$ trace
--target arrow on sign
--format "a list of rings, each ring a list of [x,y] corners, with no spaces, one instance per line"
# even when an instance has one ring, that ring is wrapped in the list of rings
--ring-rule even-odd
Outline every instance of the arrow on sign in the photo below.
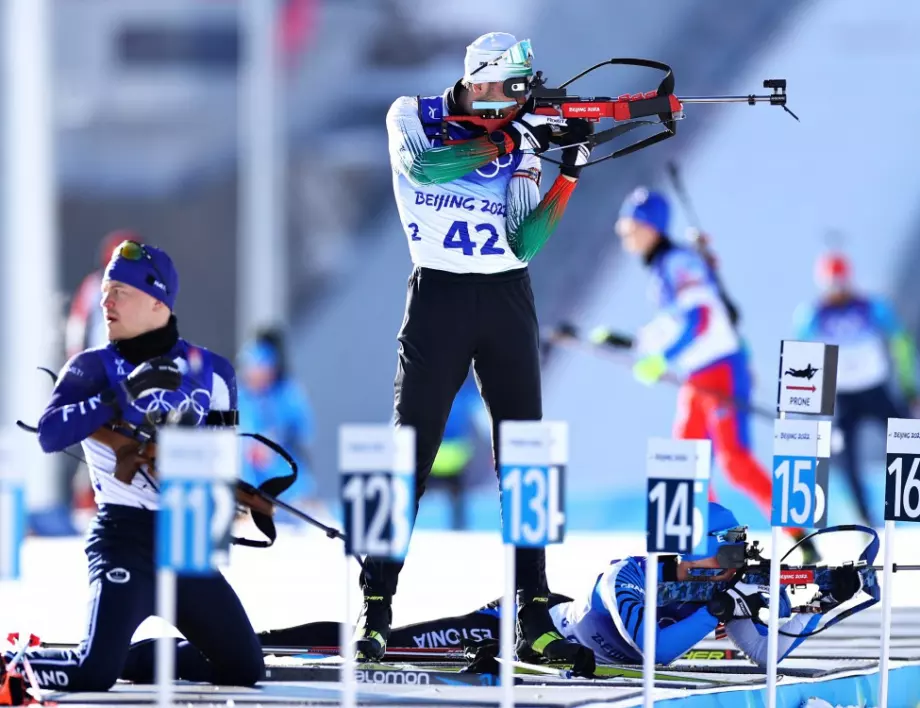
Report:
[[[810,386],[797,386],[787,385],[786,388],[788,390],[799,390],[815,392],[816,388],[814,385]]]

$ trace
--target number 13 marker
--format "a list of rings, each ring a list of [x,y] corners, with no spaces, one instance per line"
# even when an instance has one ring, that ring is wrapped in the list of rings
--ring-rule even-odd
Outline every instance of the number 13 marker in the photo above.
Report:
[[[499,459],[503,540],[505,547],[505,584],[500,617],[500,638],[502,706],[508,708],[513,704],[514,675],[512,662],[514,657],[515,579],[516,571],[515,552],[518,547],[541,547],[562,542],[565,533],[564,486],[565,469],[568,462],[568,424],[560,421],[501,421],[499,427]]]

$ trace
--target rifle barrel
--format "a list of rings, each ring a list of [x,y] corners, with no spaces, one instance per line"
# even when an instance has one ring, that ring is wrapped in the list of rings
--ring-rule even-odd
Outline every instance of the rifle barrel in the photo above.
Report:
[[[774,95],[756,95],[734,96],[706,96],[684,97],[678,97],[678,102],[683,103],[691,104],[698,103],[720,103],[743,102],[747,103],[754,102],[765,102],[776,101],[780,97],[779,93]]]
[[[893,566],[893,572],[913,570],[920,570],[920,565],[910,565],[894,563]],[[884,565],[874,565],[869,567],[874,570],[884,570]]]

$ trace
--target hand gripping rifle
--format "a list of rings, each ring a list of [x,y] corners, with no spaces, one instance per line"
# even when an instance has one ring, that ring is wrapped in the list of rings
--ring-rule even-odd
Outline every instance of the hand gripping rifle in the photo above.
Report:
[[[338,538],[345,540],[345,536],[339,531],[322,523],[278,498],[296,481],[299,469],[296,460],[282,445],[258,433],[238,432],[238,437],[248,437],[267,447],[282,458],[291,470],[290,474],[267,479],[256,487],[242,480],[236,480],[235,491],[236,501],[239,506],[250,511],[254,524],[268,541],[232,537],[234,545],[261,548],[271,547],[278,536],[273,518],[275,509],[279,508],[320,529],[331,539]],[[151,488],[158,489],[155,470],[156,446],[156,434],[163,420],[151,420],[141,425],[133,425],[124,420],[116,420],[99,428],[90,437],[111,449],[117,460],[113,476],[122,483],[131,484],[136,475],[141,475]],[[235,426],[238,422],[238,411],[208,411],[205,426]],[[37,434],[38,428],[17,419],[16,425],[26,432]],[[39,367],[56,383],[58,377],[49,368]],[[86,462],[79,456],[65,449],[65,453],[81,462]],[[143,466],[136,464],[138,455],[146,460]],[[166,424],[183,424],[181,419]]]
[[[585,140],[592,149],[600,145],[643,125],[663,125],[658,132],[600,158],[587,161],[586,166],[627,155],[676,135],[676,121],[683,118],[683,107],[690,104],[743,103],[750,105],[763,102],[780,106],[798,121],[798,117],[786,106],[786,79],[768,79],[763,81],[763,88],[772,89],[772,93],[764,95],[706,96],[678,97],[674,95],[675,81],[672,68],[665,63],[640,58],[612,58],[588,68],[555,88],[547,87],[542,71],[537,71],[529,82],[521,79],[508,79],[505,83],[505,94],[510,97],[531,96],[536,114],[585,119],[595,123],[603,119],[610,119],[619,124],[591,135]],[[643,93],[588,97],[569,95],[567,88],[571,83],[600,68],[609,65],[625,65],[649,68],[663,72],[664,76],[657,89]],[[561,162],[543,157],[541,152],[541,158],[557,165]],[[659,120],[640,120],[654,116]]]
[[[823,626],[808,633],[794,634],[779,630],[780,634],[797,637],[813,636],[851,615],[877,603],[881,594],[876,571],[883,570],[882,566],[873,565],[879,548],[878,534],[874,529],[860,525],[841,525],[817,530],[797,542],[781,559],[780,582],[782,587],[804,588],[810,585],[817,586],[817,591],[812,601],[790,608],[793,613],[818,614],[828,613],[843,605],[861,591],[870,597],[832,616]],[[763,557],[759,542],[747,543],[745,535],[744,545],[723,546],[716,557],[721,568],[690,568],[688,580],[674,580],[679,556],[668,556],[664,563],[663,582],[658,584],[658,606],[682,602],[706,604],[718,600],[717,596],[732,587],[736,581],[767,587],[770,583],[771,560]],[[781,562],[800,544],[820,534],[857,530],[871,537],[857,560],[837,566],[818,565],[788,565]],[[735,569],[737,580],[713,581],[711,577],[720,575],[728,569]],[[845,587],[854,570],[859,576],[859,588],[847,592]],[[892,570],[920,570],[920,565],[895,565]],[[753,621],[763,624],[757,617],[751,617]]]

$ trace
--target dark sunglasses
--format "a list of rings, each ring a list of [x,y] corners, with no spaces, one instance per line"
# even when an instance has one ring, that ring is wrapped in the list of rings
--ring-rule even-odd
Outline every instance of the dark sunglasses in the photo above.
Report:
[[[151,267],[154,271],[165,289],[167,295],[170,294],[166,280],[155,264],[154,260],[143,244],[134,241],[126,240],[119,245],[115,252],[116,256],[132,261],[139,261],[145,259],[149,262]],[[148,276],[148,284],[155,285],[152,281],[152,276]]]

